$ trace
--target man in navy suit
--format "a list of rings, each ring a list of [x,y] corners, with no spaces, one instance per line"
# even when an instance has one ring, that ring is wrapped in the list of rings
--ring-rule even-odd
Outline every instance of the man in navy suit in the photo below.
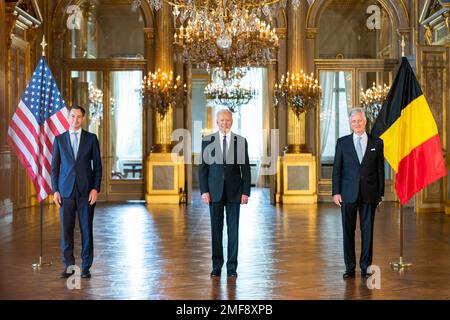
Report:
[[[54,194],[54,202],[60,206],[60,217],[62,228],[62,249],[65,268],[60,277],[67,278],[72,274],[66,271],[68,267],[75,264],[75,259],[73,254],[74,246],[74,237],[75,217],[77,211],[82,241],[82,269],[81,278],[91,278],[90,270],[93,260],[93,223],[94,209],[101,183],[102,173],[102,168],[99,143],[96,135],[81,129],[85,114],[85,110],[79,106],[72,106],[68,118],[70,126],[69,131],[57,136],[54,141],[53,147],[52,170],[52,187]]]
[[[222,241],[224,213],[226,207],[226,216],[228,236],[228,243],[227,276],[232,277],[237,277],[237,268],[239,221],[240,204],[247,204],[250,193],[251,180],[247,141],[244,137],[231,133],[232,119],[232,114],[227,108],[217,112],[216,119],[219,131],[204,138],[202,142],[202,154],[199,172],[200,190],[203,202],[209,205],[211,222],[212,248],[212,268],[211,277],[217,277],[221,275],[221,270],[224,262]]]
[[[355,251],[355,232],[358,208],[360,217],[361,241],[361,251],[360,262],[361,276],[367,278],[371,275],[367,269],[372,263],[373,245],[373,227],[376,207],[381,201],[384,194],[384,165],[383,142],[380,138],[372,136],[366,133],[365,128],[367,121],[363,108],[353,108],[350,113],[350,125],[353,133],[337,139],[332,178],[332,193],[334,202],[341,207],[343,232],[344,239],[343,244],[346,270],[343,276],[345,278],[354,277],[356,264]]]

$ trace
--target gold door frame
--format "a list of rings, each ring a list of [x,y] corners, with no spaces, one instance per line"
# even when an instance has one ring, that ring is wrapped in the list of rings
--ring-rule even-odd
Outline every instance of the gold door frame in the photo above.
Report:
[[[136,180],[116,180],[111,178],[111,161],[110,130],[111,124],[110,101],[111,92],[110,81],[111,72],[118,71],[142,71],[143,75],[146,73],[147,64],[146,60],[103,59],[75,59],[77,60],[68,59],[64,61],[64,93],[66,101],[72,101],[72,89],[70,81],[72,71],[94,71],[101,72],[102,76],[103,96],[103,114],[104,124],[102,137],[98,137],[102,140],[102,148],[101,153],[102,157],[103,172],[101,188],[101,192],[99,196],[100,200],[111,201],[144,200],[145,190],[145,179],[146,175],[144,163],[145,159],[144,151],[147,144],[146,133],[148,129],[146,120],[147,116],[147,110],[143,104],[142,125],[142,154],[143,168],[142,179]]]

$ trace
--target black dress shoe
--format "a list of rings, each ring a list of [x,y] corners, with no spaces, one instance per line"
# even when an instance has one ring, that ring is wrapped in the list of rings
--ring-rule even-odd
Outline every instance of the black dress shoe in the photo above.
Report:
[[[343,274],[343,278],[345,279],[350,278],[355,276],[355,272],[353,271],[347,271]]]
[[[235,272],[228,272],[227,275],[228,277],[232,277],[237,278],[237,273]]]
[[[219,270],[213,270],[210,274],[211,277],[220,277],[221,275],[221,271]]]
[[[361,272],[361,277],[364,278],[368,279],[369,278],[373,275],[371,274],[373,273]]]
[[[89,270],[84,270],[83,272],[82,270],[81,277],[82,278],[91,278],[91,274]]]
[[[74,272],[70,273],[67,272],[67,270],[64,270],[62,273],[61,271],[60,278],[69,278],[72,274],[73,276]]]

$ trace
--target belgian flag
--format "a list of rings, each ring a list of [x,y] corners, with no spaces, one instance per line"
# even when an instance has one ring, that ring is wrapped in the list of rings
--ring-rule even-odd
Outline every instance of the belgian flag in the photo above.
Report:
[[[387,161],[396,173],[395,180],[395,189],[402,205],[406,204],[417,192],[438,179],[446,175],[446,167],[436,123],[418,82],[407,59],[403,57],[402,62],[396,77],[372,130],[371,134],[381,138],[384,143],[384,155]]]

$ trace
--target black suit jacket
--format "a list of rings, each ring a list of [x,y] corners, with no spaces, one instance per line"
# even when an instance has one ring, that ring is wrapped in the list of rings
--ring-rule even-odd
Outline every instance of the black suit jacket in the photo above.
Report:
[[[64,199],[70,196],[76,183],[80,196],[87,197],[92,189],[96,189],[100,193],[100,189],[102,174],[102,167],[99,143],[96,135],[92,133],[82,130],[80,138],[79,147],[76,160],[74,156],[71,144],[69,130],[56,137],[53,145],[52,164],[52,171],[51,175],[53,192],[59,192]]]
[[[357,201],[361,191],[361,198],[363,203],[379,203],[384,193],[384,164],[383,141],[379,138],[368,134],[368,141],[366,150],[361,164],[359,162],[353,140],[353,132],[352,134],[339,138],[336,144],[336,151],[334,161],[332,181],[332,195],[341,194],[343,203],[353,203]]]
[[[199,171],[200,193],[210,192],[211,202],[217,202],[221,200],[225,186],[228,201],[233,202],[240,203],[242,194],[250,196],[251,179],[247,140],[244,137],[231,133],[231,137],[230,146],[227,155],[226,164],[223,163],[223,156],[220,144],[221,144],[219,132],[203,138],[201,160]]]

